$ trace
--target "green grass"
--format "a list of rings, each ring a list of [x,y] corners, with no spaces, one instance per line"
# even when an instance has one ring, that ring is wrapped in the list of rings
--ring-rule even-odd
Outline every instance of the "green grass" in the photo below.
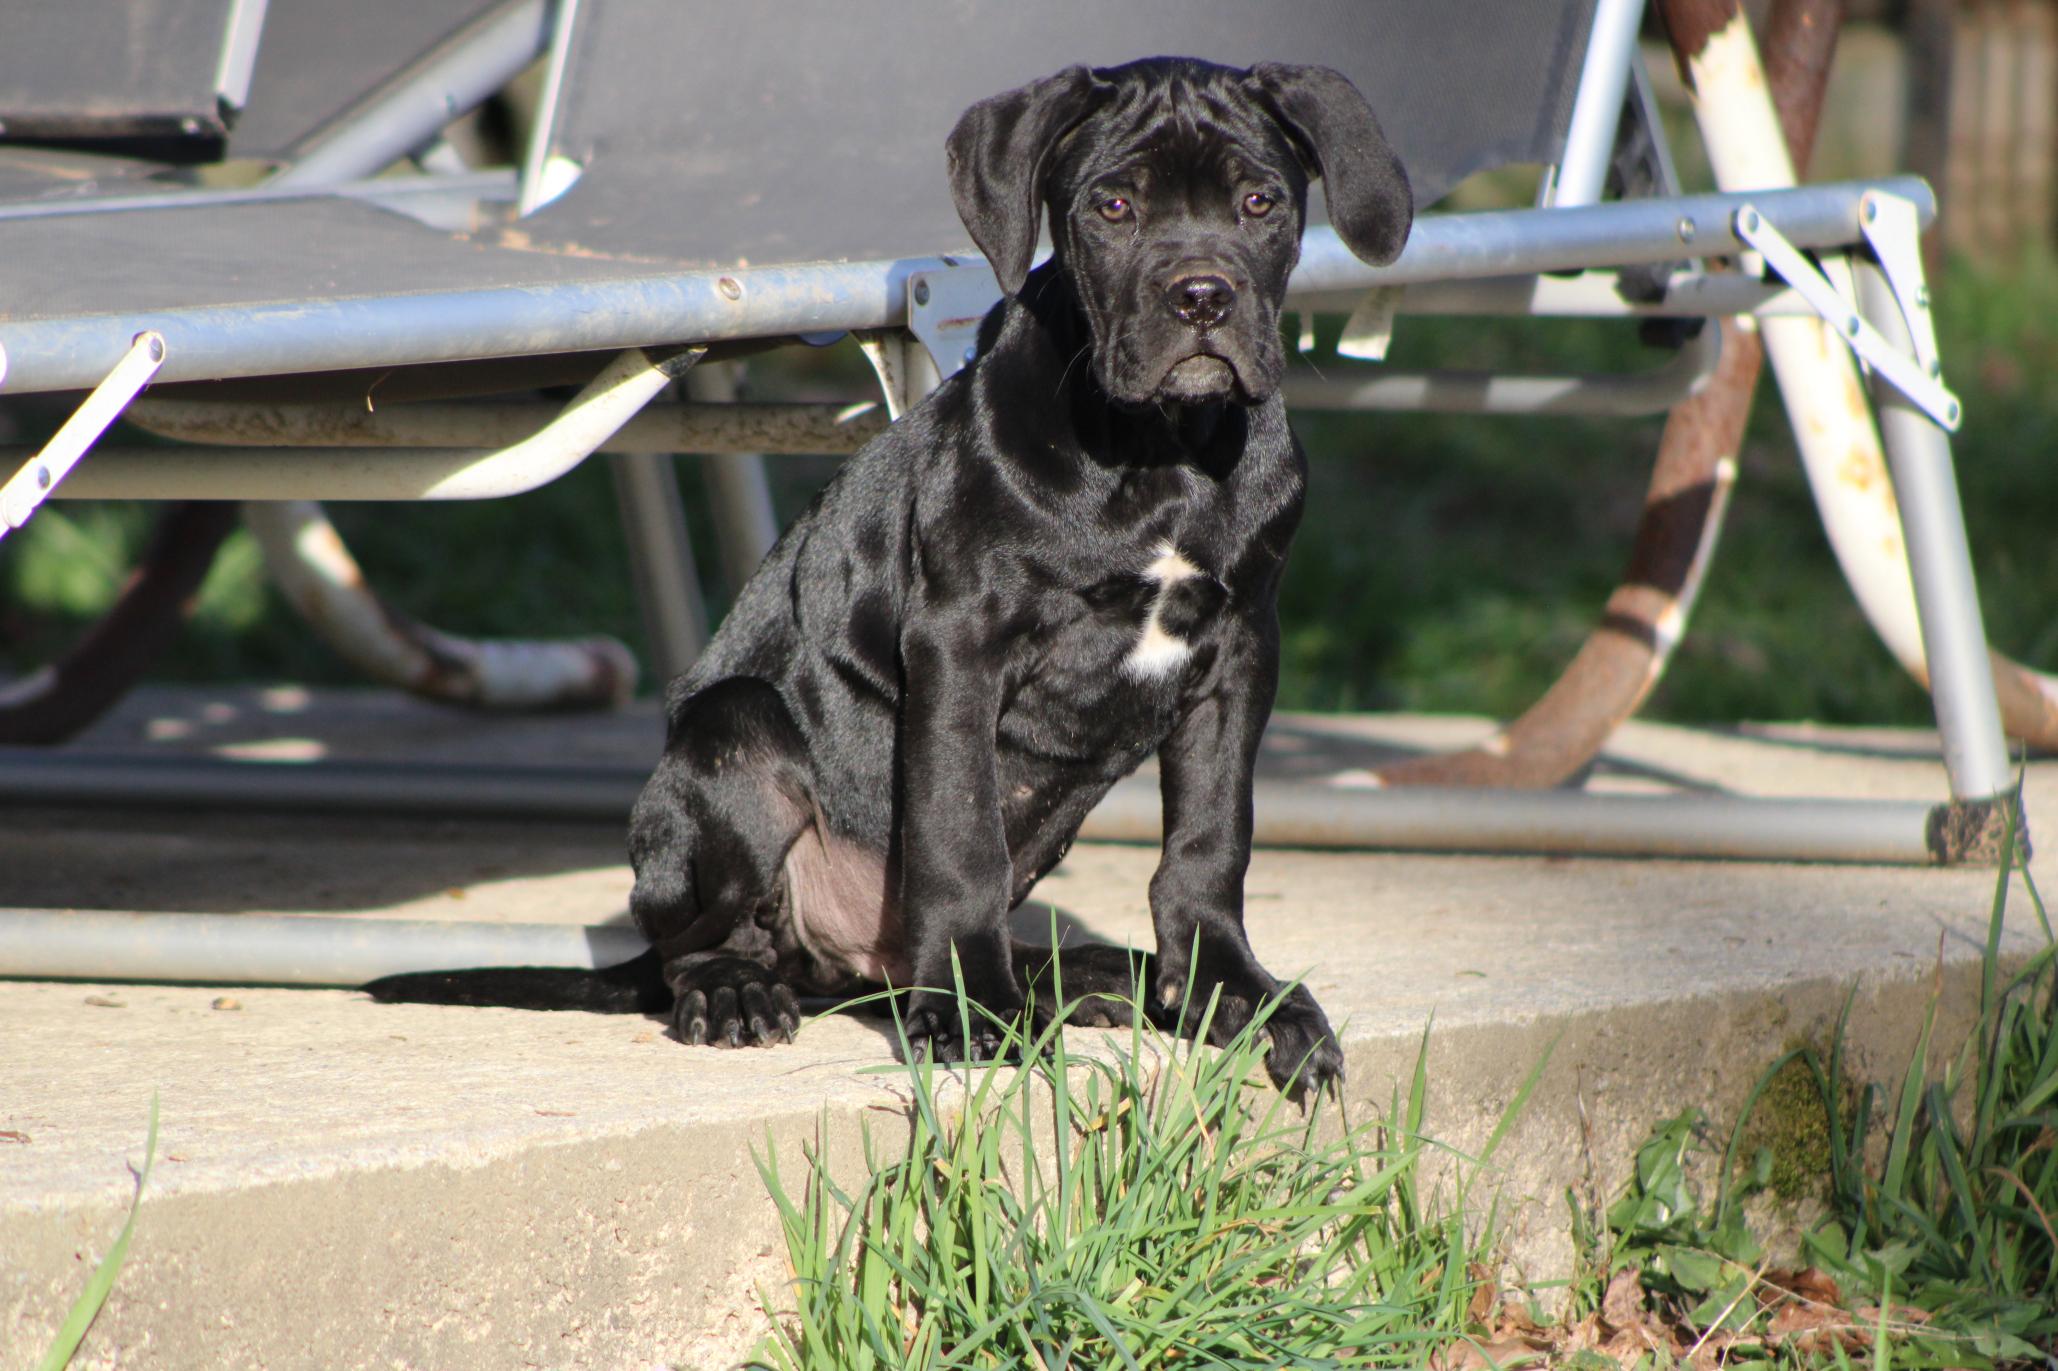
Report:
[[[1313,498],[1285,585],[1282,707],[1321,709],[1408,708],[1514,714],[1531,702],[1575,651],[1623,567],[1661,422],[1304,414],[1297,421],[1313,459]],[[1692,627],[1647,715],[1702,723],[1761,718],[1924,724],[1929,705],[1874,639],[1842,583],[1767,382],[1742,452],[1733,509]],[[2058,265],[2039,257],[1995,271],[1954,266],[1936,292],[1947,377],[1965,398],[1968,418],[1956,449],[1987,619],[1995,644],[2037,667],[2058,669],[2058,483],[2050,479],[2058,410],[2043,382],[2058,360]],[[611,634],[641,642],[606,471],[595,462],[541,492],[479,505],[342,505],[332,512],[377,585],[399,606],[452,631],[481,634]],[[148,525],[144,506],[51,504],[0,553],[0,666],[17,671],[46,660],[110,601]],[[353,680],[260,581],[254,545],[239,534],[207,585],[196,623],[160,668],[168,678]],[[1632,368],[1660,361],[1619,324],[1408,318],[1397,332],[1394,365]],[[834,463],[775,458],[776,504],[790,518]],[[725,603],[695,473],[684,474],[697,551],[715,608]],[[802,358],[809,383],[864,384],[848,347]]]
[[[1481,1282],[1492,1282],[1493,1215],[1468,1213],[1466,1180],[1486,1163],[1536,1081],[1532,1075],[1478,1159],[1461,1159],[1451,1195],[1442,1199],[1424,1183],[1427,1037],[1409,1095],[1379,1123],[1332,1120],[1321,1104],[1303,1115],[1264,1081],[1262,1016],[1220,1051],[1194,1048],[1143,1026],[1109,1036],[1105,1054],[1075,1055],[1058,1028],[1014,1043],[1026,1065],[973,1068],[968,1077],[925,1061],[897,1069],[913,1102],[906,1141],[886,1150],[867,1128],[859,1182],[846,1191],[820,1137],[806,1153],[806,1176],[791,1192],[770,1148],[759,1165],[782,1219],[798,1308],[776,1318],[778,1331],[761,1354],[765,1364],[795,1371],[914,1367],[1419,1366],[1429,1351],[1475,1330]]]

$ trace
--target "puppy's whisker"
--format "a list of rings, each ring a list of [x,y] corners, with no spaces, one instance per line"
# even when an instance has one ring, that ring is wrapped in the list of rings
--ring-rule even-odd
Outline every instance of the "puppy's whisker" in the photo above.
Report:
[[[1088,356],[1091,350],[1091,342],[1081,346],[1069,361],[1060,376],[1053,392],[1053,399],[1061,395],[1072,371],[1082,359]]]

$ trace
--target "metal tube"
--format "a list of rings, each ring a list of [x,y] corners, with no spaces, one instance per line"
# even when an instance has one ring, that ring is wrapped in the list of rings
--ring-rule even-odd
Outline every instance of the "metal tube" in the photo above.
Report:
[[[709,627],[673,458],[663,454],[639,454],[620,458],[610,464],[629,555],[631,575],[644,623],[653,675],[658,682],[667,682],[690,667],[707,643]]]
[[[1754,798],[1722,794],[1623,796],[1560,790],[1506,791],[1454,787],[1361,788],[1261,780],[1256,793],[1257,842],[1277,846],[1926,864],[1935,860],[1928,830],[1935,806],[1913,801]],[[196,812],[302,812],[624,822],[646,775],[641,769],[420,765],[357,762],[255,763],[216,759],[22,753],[9,753],[0,769],[0,801],[15,804],[165,806]],[[1151,842],[1160,837],[1161,802],[1155,780],[1140,775],[1118,783],[1080,829],[1083,839]]]
[[[554,480],[576,467],[702,354],[697,349],[654,364],[640,349],[628,349],[614,359],[544,427],[500,450],[460,449],[329,451],[318,457],[294,450],[237,449],[228,454],[157,448],[105,448],[82,471],[70,498],[210,498],[260,500],[320,498],[455,500],[493,498],[526,492]]]
[[[2009,792],[2012,779],[1948,436],[1896,387],[1874,376],[1873,397],[1900,512],[1928,672],[1953,796],[1962,800],[1982,800]],[[1854,261],[1861,309],[1893,348],[1910,347],[1907,325],[1891,288],[1875,262],[1862,258]]]
[[[1934,810],[1921,802],[1763,799],[1700,794],[1657,797],[1422,788],[1381,792],[1289,783],[1259,783],[1256,839],[1260,844],[1309,847],[1931,864]],[[0,977],[354,986],[391,973],[485,966],[607,967],[637,956],[648,944],[632,927],[524,925],[338,918],[0,910]],[[1090,816],[1082,838],[1153,843],[1160,839],[1160,802],[1155,785],[1137,777],[1119,784]],[[280,786],[267,798],[238,786],[236,806],[276,808]],[[341,769],[339,764],[254,768],[288,776]],[[198,796],[159,785],[160,802],[192,804]],[[616,793],[602,799],[618,821],[630,797]],[[592,796],[581,796],[566,808],[592,809]],[[363,801],[364,791],[347,787],[343,793]],[[412,789],[392,798],[416,802]]]
[[[1813,308],[1788,287],[1732,272],[1682,276],[1669,283],[1664,300],[1648,302],[1624,298],[1616,272],[1590,270],[1571,276],[1516,276],[1420,283],[1406,288],[1399,302],[1399,313],[1425,315],[1587,317],[1596,318],[1705,317],[1744,314],[1813,314]],[[1294,306],[1330,313],[1348,313],[1360,303],[1360,294],[1296,296]]]
[[[741,589],[778,537],[779,529],[771,498],[761,450],[731,450],[711,453],[700,466],[713,514],[723,575],[732,592]],[[696,369],[686,377],[685,390],[695,408],[718,411],[736,402],[739,393],[734,363]]]
[[[1598,204],[1613,157],[1633,60],[1641,60],[1637,40],[1645,0],[1599,0],[1593,19],[1563,153],[1555,175],[1551,206],[1555,208]]]
[[[320,917],[13,910],[0,910],[0,977],[353,987],[398,972],[492,966],[607,967],[635,958],[649,945],[633,927],[604,925],[504,924]]]
[[[451,36],[338,121],[325,126],[289,153],[292,164],[266,183],[271,187],[320,186],[367,177],[416,149],[453,121],[495,93],[547,48],[551,36],[550,7],[546,0],[511,0]]]
[[[361,403],[263,404],[143,397],[124,415],[131,424],[157,435],[192,444],[263,447],[480,449],[510,446],[539,430],[562,410],[544,402],[428,402],[397,404],[369,410]],[[651,404],[605,439],[597,450],[604,453],[709,453],[842,454],[854,451],[888,426],[884,408],[872,403],[846,404],[760,403],[708,404]]]
[[[1663,412],[1698,391],[1708,379],[1719,356],[1719,330],[1709,326],[1665,363],[1638,373],[1560,376],[1514,375],[1467,371],[1381,372],[1375,375],[1290,373],[1282,386],[1289,406],[1296,409],[1399,410],[1440,413],[1638,415]]]
[[[323,186],[301,185],[280,186],[276,180],[258,186],[230,189],[180,189],[151,193],[0,204],[0,222],[19,220],[283,202],[334,196],[371,200],[387,204],[403,203],[418,197],[447,199],[469,203],[484,201],[504,202],[513,199],[515,183],[512,173],[502,169],[461,173],[383,178]]]
[[[648,772],[618,767],[532,767],[500,765],[370,763],[329,760],[300,763],[245,763],[210,757],[180,758],[110,754],[62,754],[20,749],[7,752],[0,773],[0,803],[170,808],[194,812],[265,813],[290,812],[368,816],[403,815],[624,823]]]
[[[1427,216],[1417,221],[1402,256],[1390,266],[1373,268],[1357,260],[1330,229],[1310,230],[1291,284],[1296,291],[1353,290],[1437,280],[1585,269],[1597,262],[1631,265],[1677,260],[1683,256],[1731,255],[1745,247],[1726,218],[1747,202],[1755,204],[1799,245],[1818,248],[1853,243],[1861,238],[1860,202],[1867,188],[1902,195],[1914,202],[1925,224],[1935,217],[1935,197],[1918,177],[1894,177],[1871,183],[1838,183],[1741,194],[1708,194],[1549,210],[1509,210]]]
[[[1428,786],[1373,790],[1261,780],[1255,790],[1256,842],[1266,846],[1586,855],[1912,864],[1932,862],[1927,830],[1934,806],[1921,802],[1814,799],[1775,799],[1717,794],[1626,796],[1561,790],[1521,791]],[[1092,814],[1080,837],[1124,841],[1158,841],[1160,801],[1155,784],[1133,778],[1118,785]]]
[[[10,392],[87,388],[114,366],[138,326],[163,331],[171,351],[159,383],[625,347],[686,340],[708,341],[901,326],[906,317],[908,276],[947,267],[939,258],[731,269],[376,297],[162,310],[117,317],[68,317],[0,323],[0,343],[13,359]],[[1293,283],[1297,292],[1363,291],[1374,286],[1579,269],[1601,260],[1626,265],[1673,260],[1682,255],[1682,224],[1695,252],[1732,253],[1740,249],[1729,218],[1748,199],[1803,248],[1858,241],[1862,195],[1875,187],[1912,200],[1925,221],[1934,217],[1934,197],[1917,177],[1738,194],[1708,195],[1547,211],[1502,211],[1432,216],[1419,220],[1399,261],[1379,269],[1358,261],[1325,225],[1308,232]]]
[[[565,640],[469,639],[424,625],[386,601],[374,590],[319,505],[308,501],[246,502],[245,517],[279,591],[338,654],[374,680],[447,703],[490,709],[613,708],[633,696],[637,670],[635,658],[621,642],[602,636]]]
[[[578,13],[578,0],[556,0],[549,46],[550,55],[522,167],[517,215],[524,218],[557,197],[570,185],[552,173],[551,145],[555,142],[565,75],[570,59],[574,27]]]
[[[1899,521],[1878,438],[1856,368],[1840,341],[1812,311],[1808,316],[1762,320],[1761,333],[1826,532],[1856,599],[1886,648],[1920,680],[1924,674],[1920,630],[1902,548]],[[1695,114],[1718,184],[1740,188],[1792,186],[1796,173],[1745,16],[1740,9],[1719,26],[1708,30],[1688,55]]]

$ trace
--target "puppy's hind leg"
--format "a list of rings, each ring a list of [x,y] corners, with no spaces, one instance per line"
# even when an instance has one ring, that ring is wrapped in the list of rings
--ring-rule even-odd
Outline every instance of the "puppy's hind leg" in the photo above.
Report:
[[[638,799],[631,819],[629,847],[636,879],[629,904],[637,926],[652,942],[673,997],[672,1024],[682,1043],[727,1046],[790,1041],[799,1024],[798,1000],[778,974],[780,920],[789,917],[780,873],[785,854],[809,822],[804,740],[779,694],[762,679],[737,677],[716,682],[683,702],[673,713],[665,755]]]

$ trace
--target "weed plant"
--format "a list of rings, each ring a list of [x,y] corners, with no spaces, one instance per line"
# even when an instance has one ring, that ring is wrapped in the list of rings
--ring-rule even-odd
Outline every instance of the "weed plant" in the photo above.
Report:
[[[1934,996],[1897,1089],[1849,1085],[1845,1072],[1849,999],[1824,1059],[1809,1046],[1786,1052],[1762,1074],[1722,1152],[1717,1195],[1706,1205],[1688,1182],[1691,1154],[1706,1146],[1706,1117],[1692,1110],[1661,1125],[1637,1154],[1633,1178],[1603,1216],[1574,1211],[1575,1238],[1591,1259],[1574,1315],[1598,1311],[1623,1272],[1634,1272],[1647,1300],[1641,1312],[1704,1343],[1718,1337],[1726,1362],[1840,1360],[1855,1346],[1871,1347],[1876,1365],[1929,1368],[2058,1365],[2058,947],[2045,906],[2025,867],[2021,875],[2046,945],[2004,979],[2000,945],[2015,849],[2011,834],[1990,911],[1977,1025],[1959,1050],[1934,1071]],[[1774,1174],[1770,1151],[1740,1156],[1754,1111],[1772,1082],[1798,1062],[1817,1088],[1828,1133],[1825,1215],[1801,1238],[1796,1269],[1776,1270],[1745,1222],[1743,1201]]]

